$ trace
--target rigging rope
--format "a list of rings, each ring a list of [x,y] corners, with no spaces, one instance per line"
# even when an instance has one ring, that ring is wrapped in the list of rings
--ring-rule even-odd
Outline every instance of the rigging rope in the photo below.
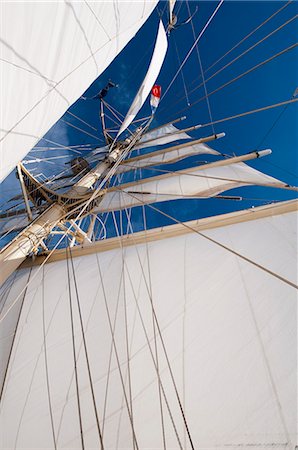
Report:
[[[156,336],[156,328],[153,310],[153,302],[152,283],[149,254],[148,244],[147,237],[145,240],[146,246],[146,250],[148,270],[149,282],[150,291],[150,295],[152,299],[152,320],[153,324],[154,342],[155,355],[156,361],[157,370],[159,373],[159,367],[158,348]],[[164,450],[166,450],[166,439],[164,421],[163,408],[161,392],[160,379],[158,379],[159,401],[160,405],[161,425],[162,430],[163,446]],[[142,209],[143,221],[145,233],[145,237],[147,233],[147,226],[145,210],[145,206],[143,204]],[[129,218],[129,223],[131,224],[130,216]],[[126,215],[127,213],[127,209],[125,209]],[[186,449],[186,443],[185,446]]]
[[[217,120],[213,122],[215,124],[220,123],[237,118],[242,117],[259,112],[271,109],[288,104],[297,102],[298,98],[294,98],[296,99],[292,99],[263,107],[241,113],[221,119]],[[201,127],[205,127],[210,125],[210,123],[206,123],[208,124],[202,124]]]
[[[276,58],[296,48],[298,44],[296,43],[295,43],[290,46],[277,53],[265,60],[260,63],[257,64],[244,72],[225,83],[214,90],[208,94],[208,98],[209,97],[215,93],[237,81],[246,75],[272,61]],[[204,96],[192,103],[191,106],[182,109],[177,112],[177,114],[179,114],[189,109],[200,102],[206,98],[206,96]],[[213,121],[213,124],[218,123],[215,121]],[[207,124],[210,125],[211,123]]]
[[[156,207],[150,204],[147,204],[148,207],[158,212],[162,215],[168,218],[174,222],[181,225],[192,232],[195,233],[209,241],[249,263],[278,279],[284,283],[298,290],[298,285],[297,285],[289,280],[276,273],[256,262],[227,246],[197,230],[189,225],[179,220],[168,214]],[[130,197],[136,198],[134,195],[129,193]]]
[[[124,317],[125,335],[126,347],[127,369],[128,383],[129,391],[130,407],[131,411],[132,421],[133,421],[133,413],[132,390],[131,379],[130,356],[129,346],[128,331],[128,325],[127,308],[126,287],[125,280],[125,276],[123,276],[123,293],[124,313]],[[120,214],[120,231],[122,237],[123,235],[123,231],[122,214]],[[124,253],[123,248],[121,248],[122,252],[122,270],[124,273]],[[135,450],[135,445],[133,441],[133,447]]]
[[[42,272],[42,319],[43,339],[44,357],[46,376],[47,396],[48,398],[49,410],[51,425],[52,434],[54,447],[55,450],[57,449],[57,444],[55,434],[55,430],[53,416],[53,410],[52,406],[50,390],[49,375],[48,361],[47,348],[46,336],[45,315],[45,295],[44,284],[45,280],[44,273],[44,267],[43,265]]]
[[[204,90],[205,93],[207,106],[210,119],[210,122],[213,122],[210,103],[204,73],[202,64],[199,49],[197,44],[196,46],[196,51],[200,68],[202,80],[203,80]],[[192,31],[194,39],[195,39],[195,30],[193,22],[191,18],[191,23]],[[188,11],[190,15],[189,1],[188,3],[188,0],[186,2]],[[211,127],[212,127],[213,134],[215,135],[215,131],[213,123],[212,123]]]
[[[73,315],[72,301],[71,290],[71,286],[70,273],[68,255],[68,249],[66,246],[65,251],[66,249],[67,272],[68,287],[69,301],[70,312],[71,326],[72,346],[73,350],[73,358],[75,377],[76,394],[77,400],[78,414],[80,431],[80,435],[82,450],[85,450],[83,429],[82,422],[81,407],[80,403],[79,386],[78,378],[77,361],[76,351],[75,338],[74,326]]]
[[[113,333],[113,328],[110,314],[108,304],[106,293],[104,285],[103,277],[97,253],[96,254],[96,258],[98,271],[100,276],[100,279],[104,300],[110,331],[111,333],[113,346],[118,368],[120,378],[123,392],[129,419],[131,426],[133,438],[135,445],[137,450],[139,450],[135,431],[131,413],[127,396],[125,388],[125,385],[122,372],[121,370],[121,366],[117,348],[114,334]]]
[[[84,130],[61,118],[60,120],[67,125],[79,131],[84,134],[89,136],[101,142],[103,142],[102,139],[97,136],[94,135]]]
[[[162,346],[166,360],[172,382],[179,407],[183,420],[186,431],[187,432],[191,448],[194,450],[194,446],[185,414],[180,398],[177,386],[171,366],[170,362],[166,348],[157,317],[153,302],[152,296],[150,292],[144,271],[140,258],[139,253],[136,246],[136,250],[141,268],[142,273],[146,288],[150,301],[150,303],[155,322],[157,327],[158,333]],[[152,353],[153,362],[157,370],[156,362]],[[133,230],[131,227],[132,234],[133,236]],[[162,383],[161,386],[162,388]]]
[[[70,115],[86,125],[95,131],[98,131],[98,129],[94,127],[87,122],[82,119],[76,115],[69,111],[66,111],[66,113]]]
[[[23,292],[23,295],[19,312],[17,317],[15,329],[13,335],[13,337],[8,357],[6,366],[4,372],[2,384],[0,394],[0,405],[1,403],[3,398],[5,385],[6,385],[6,381],[10,362],[14,345],[15,340],[17,333],[24,302],[26,295],[29,282],[29,281],[31,277],[32,268],[30,268],[26,284],[20,295],[21,296]],[[7,314],[4,314],[0,321],[1,322]],[[9,309],[9,307],[7,311],[6,313],[8,313]]]
[[[259,45],[277,32],[284,28],[287,25],[293,21],[297,19],[298,15],[295,15],[280,26],[271,32],[261,39],[244,51],[239,55],[229,62],[227,63],[208,78],[205,81],[204,77],[204,73],[202,72],[201,76],[203,80],[204,81],[191,90],[190,89],[189,93],[193,93],[201,87],[206,85],[205,84],[225,69],[230,66]],[[172,106],[180,102],[185,98],[183,97],[182,97],[172,104]],[[205,74],[207,71],[206,69]],[[206,92],[205,95],[207,95]]]
[[[72,256],[72,252],[70,246],[68,247],[71,263],[74,283],[76,296],[77,300],[77,304],[79,316],[81,331],[87,367],[89,381],[92,398],[93,405],[96,422],[101,448],[101,450],[104,450],[104,448],[102,436],[98,414],[96,403],[93,383],[91,373],[89,358],[87,349],[87,345],[83,322],[81,309],[79,297],[78,288],[73,260]]]
[[[223,3],[224,0],[220,0],[217,6],[210,17],[205,25],[199,34],[193,45],[188,52],[178,70],[168,86],[160,101],[162,101],[173,84],[183,67],[187,61],[192,52],[201,38],[211,22],[219,9]]]
[[[162,392],[167,408],[169,415],[177,440],[180,450],[184,450],[183,449],[174,420],[170,407],[160,376],[159,371],[158,373],[156,363],[150,343],[150,340],[146,328],[143,317],[141,313],[139,303],[135,293],[135,291],[129,271],[125,261],[125,266],[130,283],[133,295],[136,305],[142,326],[148,347],[153,363],[156,373],[157,377],[158,377]],[[118,235],[120,246],[122,246],[122,243],[120,235]],[[138,250],[137,252],[138,258],[141,268],[142,266],[140,260]]]

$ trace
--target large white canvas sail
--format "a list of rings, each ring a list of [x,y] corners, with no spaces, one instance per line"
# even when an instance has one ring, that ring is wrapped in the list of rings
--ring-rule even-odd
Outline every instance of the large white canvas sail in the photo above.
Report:
[[[2,14],[1,39],[1,68],[2,82],[5,86],[1,100],[2,104],[1,127],[0,182],[16,165],[50,128],[83,93],[89,86],[105,69],[135,34],[146,20],[156,4],[156,0],[146,0],[138,2],[115,1],[104,2],[3,2],[1,9]]]
[[[117,135],[117,137],[128,127],[138,113],[144,103],[150,92],[158,76],[160,71],[166,54],[167,48],[167,39],[165,30],[162,21],[160,21],[158,31],[156,42],[153,54],[147,74],[140,87],[132,104],[129,109]]]
[[[2,333],[0,344],[7,363],[13,331],[8,325],[12,314],[20,317],[9,360],[1,402],[1,448],[81,448],[80,417],[85,448],[100,448],[100,439],[95,417],[91,388],[92,384],[105,448],[133,448],[134,440],[138,448],[163,449],[163,434],[169,449],[191,449],[186,425],[195,448],[208,449],[228,448],[293,450],[297,441],[297,292],[293,285],[297,283],[297,215],[295,203],[290,202],[188,223],[189,229],[178,226],[161,231],[143,232],[141,242],[137,234],[130,237],[129,246],[121,248],[129,240],[97,243],[97,252],[66,260],[53,262],[42,268],[24,269],[16,275],[15,287],[21,291],[30,276],[31,281],[17,304],[8,312],[17,295],[14,288],[3,295],[1,301],[3,323],[7,325]],[[78,305],[81,310],[87,353],[84,348]],[[73,345],[76,349],[76,370],[74,370]],[[88,375],[87,360],[91,371],[91,383]],[[102,252],[100,245],[111,247]],[[70,304],[74,313],[71,321]]]
[[[235,163],[230,165],[215,167],[209,167],[200,166],[185,170],[164,174],[162,170],[160,175],[144,179],[138,182],[133,182],[121,185],[110,189],[104,196],[102,201],[95,209],[96,212],[101,212],[128,208],[145,204],[173,200],[181,198],[194,197],[208,198],[216,195],[224,191],[246,185],[269,185],[279,187],[285,187],[284,183],[257,170],[243,163]]]

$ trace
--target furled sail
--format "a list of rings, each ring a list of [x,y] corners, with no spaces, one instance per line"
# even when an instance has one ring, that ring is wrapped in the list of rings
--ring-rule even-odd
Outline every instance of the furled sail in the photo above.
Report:
[[[120,164],[117,170],[117,173],[121,173],[127,171],[145,167],[163,164],[177,162],[184,158],[194,155],[205,154],[210,154],[217,155],[220,153],[211,148],[207,145],[203,143],[197,143],[193,142],[172,147],[140,156],[129,158],[123,161],[121,165]]]
[[[173,124],[169,124],[158,128],[158,129],[150,131],[144,134],[138,143],[133,149],[140,149],[153,146],[163,145],[182,139],[191,139],[191,137],[184,132],[181,133]]]
[[[121,126],[117,135],[118,136],[128,127],[140,110],[149,94],[154,83],[155,82],[160,71],[166,54],[167,48],[167,39],[165,30],[161,21],[160,20],[159,27],[155,47],[148,71],[146,76]]]
[[[3,16],[1,31],[1,65],[2,81],[5,85],[2,95],[2,107],[5,112],[1,118],[1,158],[0,181],[4,179],[16,165],[89,86],[108,66],[144,23],[156,5],[157,0],[138,2],[118,2],[116,7],[116,2],[82,2],[5,2],[1,8]]]
[[[95,244],[94,249],[73,250],[73,259],[65,259],[65,249],[56,254],[63,258],[41,267],[25,268],[18,272],[10,289],[1,296],[1,334],[2,376],[5,380],[1,401],[2,448],[82,448],[82,442],[86,448],[163,448],[163,435],[170,449],[191,448],[189,435],[195,448],[291,449],[295,447],[297,419],[297,366],[297,319],[296,274],[297,204],[288,202],[188,223],[189,228],[179,225],[146,232]],[[10,322],[12,315],[19,318],[15,336]],[[19,301],[11,307],[20,293]]]
[[[221,166],[217,166],[217,163],[212,163],[209,168],[204,168],[204,165],[180,171],[162,174],[136,182],[132,182],[114,187],[109,189],[101,202],[96,208],[97,212],[109,211],[128,208],[139,205],[185,198],[197,197],[204,198],[212,197],[224,191],[246,185],[269,185],[277,187],[284,187],[286,184],[278,180],[252,168],[244,163],[238,163]]]

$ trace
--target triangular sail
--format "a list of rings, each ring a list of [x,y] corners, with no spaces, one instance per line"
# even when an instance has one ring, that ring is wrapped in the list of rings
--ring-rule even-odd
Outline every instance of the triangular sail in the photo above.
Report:
[[[184,158],[195,155],[204,154],[208,154],[217,155],[220,153],[211,148],[207,145],[203,143],[191,143],[186,145],[184,144],[169,148],[159,151],[157,151],[140,156],[134,157],[124,160],[122,164],[117,168],[117,173],[120,173],[145,167],[176,162]]]
[[[160,20],[158,31],[155,47],[148,71],[146,76],[140,87],[138,92],[118,132],[117,137],[127,128],[134,119],[143,105],[150,92],[152,87],[155,82],[160,71],[166,54],[167,48],[167,40],[166,33],[163,26],[162,22]]]
[[[165,173],[161,170],[161,174],[136,182],[132,182],[112,188],[105,194],[100,204],[96,207],[95,211],[99,212],[130,208],[134,206],[178,199],[195,197],[202,198],[206,198],[215,196],[227,190],[247,185],[267,185],[275,187],[285,187],[285,183],[264,174],[252,168],[244,163],[236,163],[218,167],[214,162],[215,167],[206,168],[200,166],[185,170],[175,172]]]
[[[144,134],[140,140],[134,148],[135,150],[144,148],[154,146],[164,145],[181,139],[191,139],[191,137],[184,132],[182,132],[176,128],[173,124],[169,124],[154,130],[150,131]]]
[[[120,2],[116,9],[113,2],[94,2],[91,7],[88,2],[47,2],[19,3],[4,2],[1,9],[3,16],[1,31],[1,71],[5,88],[2,93],[2,106],[6,114],[2,114],[1,149],[1,164],[0,181],[4,179],[16,165],[90,85],[108,66],[117,55],[133,37],[146,20],[158,2],[154,0],[149,2]]]

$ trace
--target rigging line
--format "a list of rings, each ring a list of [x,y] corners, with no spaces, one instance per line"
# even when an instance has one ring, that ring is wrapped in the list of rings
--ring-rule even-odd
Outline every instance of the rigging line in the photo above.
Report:
[[[95,131],[98,131],[98,129],[94,127],[87,122],[82,119],[76,115],[69,111],[66,111],[66,114],[68,114],[75,118],[89,127]]]
[[[188,107],[190,104],[189,97],[187,91],[185,79],[183,71],[181,69],[181,74],[183,85],[185,96],[187,103]],[[181,65],[181,61],[180,59],[177,44],[174,36],[173,34],[173,39],[174,43],[179,66]]]
[[[110,104],[109,106],[108,104],[103,102],[103,101],[102,99],[102,103],[104,103],[104,105],[113,115],[118,121],[117,123],[115,120],[114,121],[109,115],[110,120],[112,120],[113,120],[113,123],[114,123],[118,126],[121,125],[122,121],[113,110],[114,109],[110,108]]]
[[[148,207],[158,212],[168,218],[174,222],[183,226],[187,229],[194,233],[195,233],[211,242],[216,245],[231,253],[263,271],[276,278],[288,285],[296,289],[298,289],[297,285],[289,280],[276,273],[247,257],[243,255],[229,247],[210,237],[181,221],[168,214],[156,207],[150,204],[147,204]],[[133,194],[128,194],[132,196],[130,197],[136,198]]]
[[[248,53],[260,44],[279,31],[287,25],[293,21],[297,19],[298,15],[295,15],[280,26],[268,34],[250,47],[244,51],[239,55],[229,62],[227,63],[208,78],[205,81],[203,71],[201,77],[202,75],[203,82],[191,90],[190,91],[189,93],[193,93],[201,87],[206,83],[212,79],[217,75],[230,66],[235,62]],[[182,97],[174,103],[171,105],[174,105],[178,103],[184,99],[184,97]],[[207,95],[206,92],[205,95]]]
[[[104,448],[102,436],[98,414],[96,403],[93,383],[91,373],[90,363],[87,349],[87,345],[82,316],[82,314],[79,297],[78,287],[73,260],[71,248],[68,243],[69,254],[70,256],[72,270],[73,274],[73,278],[76,296],[77,300],[77,304],[79,316],[84,349],[86,361],[89,381],[93,404],[98,433],[101,447],[101,450],[105,449]]]
[[[272,391],[273,391],[282,426],[284,430],[287,441],[287,445],[288,444],[292,447],[291,439],[284,415],[282,409],[282,407],[277,388],[272,371],[270,364],[269,359],[266,354],[265,345],[262,337],[260,328],[258,324],[256,315],[254,310],[252,301],[244,276],[239,259],[237,259],[237,263],[244,290],[245,290],[247,300],[252,320],[255,327],[256,332],[258,341],[260,346],[263,359],[265,367],[266,367]]]
[[[143,317],[141,313],[139,304],[132,281],[126,262],[125,265],[130,284],[135,302],[144,333],[149,351],[151,356],[156,373],[157,376],[160,380],[160,385],[170,418],[177,440],[180,450],[184,450],[183,449],[178,433],[174,420],[166,394],[161,380],[160,375],[157,371],[156,364],[153,353],[150,343],[150,340],[147,333]],[[120,247],[122,246],[122,242],[119,233],[118,235]],[[141,268],[142,266],[140,262]]]
[[[294,20],[296,20],[298,16],[297,14],[291,18],[267,35],[254,44],[231,61],[229,62],[212,75],[206,80],[204,80],[204,74],[202,74],[203,82],[190,91],[190,93],[194,92],[195,91],[201,87],[204,83],[209,81],[228,67],[230,66],[240,59],[240,58],[248,53],[256,47],[267,39],[272,36],[283,28]]]
[[[126,291],[125,278],[124,269],[124,252],[121,246],[121,258],[122,262],[121,275],[123,286],[123,291],[124,313],[125,334],[126,348],[127,367],[128,389],[129,393],[130,409],[131,413],[132,423],[134,423],[132,401],[132,390],[131,381],[130,358],[129,346],[128,331],[127,310]],[[119,236],[119,231],[116,218],[114,212],[112,214],[114,222],[115,229],[118,236]],[[123,214],[119,213],[120,223],[120,229],[121,237],[123,236],[123,232],[122,215]],[[118,443],[119,438],[119,434],[121,421],[122,411],[119,418],[117,441]],[[133,439],[133,447],[135,450],[135,443]]]
[[[120,124],[125,117],[121,112],[111,105],[106,102],[106,101],[102,99],[101,101],[103,102],[105,106],[109,108],[112,113],[114,111],[115,118],[116,116],[120,122]],[[122,120],[117,117],[117,116],[118,114],[121,118],[122,116]]]
[[[184,172],[183,170],[177,171],[172,171],[163,169],[151,168],[142,167],[142,169],[152,170],[163,173],[168,174],[188,176],[209,179],[239,183],[244,183],[247,185],[252,185],[270,187],[281,189],[297,191],[298,189],[297,187],[293,187],[286,184],[282,186],[273,184],[268,182],[269,183],[262,183],[253,181],[237,179],[227,178],[215,176],[196,174],[198,173]],[[152,182],[151,177],[142,179],[136,182],[136,185],[142,185],[142,183],[147,183]],[[174,194],[155,193],[149,192],[144,192],[140,191],[139,194],[142,195],[148,194],[161,195],[176,195]],[[126,193],[130,193],[130,190],[121,190],[121,185],[117,185],[118,189],[116,190]],[[183,195],[182,193],[178,195]]]
[[[238,47],[240,45],[251,36],[264,25],[268,22],[291,3],[294,1],[290,0],[275,12],[258,26],[254,29],[234,46],[210,66],[206,69],[205,73],[209,71],[212,68],[225,57]]]
[[[263,145],[263,144],[268,136],[274,128],[280,119],[287,109],[289,105],[285,105],[281,112],[278,115],[269,129],[259,143],[256,148],[258,149],[256,150],[260,149],[261,145]]]
[[[8,282],[6,287],[4,282],[3,288],[3,290],[1,285],[1,293],[0,298],[1,296],[0,304],[1,302],[0,313],[0,317],[5,306],[7,300],[10,294],[12,288],[15,282],[17,274],[17,272],[15,272],[11,278],[7,280]]]
[[[50,79],[41,73],[37,71],[34,71],[24,67],[12,62],[7,60],[7,59],[0,57],[0,61],[2,61],[17,68],[25,71],[32,74],[37,76],[44,80],[49,87],[57,82],[51,79]]]
[[[36,192],[41,188],[43,187],[47,187],[48,184],[51,184],[64,174],[71,170],[72,169],[68,168],[63,170],[53,177],[54,178],[49,178],[42,182],[41,183],[38,179],[37,181],[41,184],[31,191],[30,190],[30,194],[32,194]],[[71,180],[66,180],[60,184],[61,185],[57,188],[60,189],[70,181],[72,181],[77,177],[83,173],[85,169],[82,169],[79,173],[74,176],[73,176]],[[24,200],[22,200],[22,201],[11,207],[8,211],[12,209],[14,209],[24,204]],[[72,166],[75,167],[80,164],[79,162],[75,164]],[[6,203],[7,202],[3,202],[0,207]]]
[[[135,246],[136,250],[144,281],[149,298],[152,311],[157,328],[159,337],[161,342],[164,353],[172,382],[177,400],[184,424],[188,437],[190,445],[192,450],[194,450],[194,446],[185,414],[180,398],[177,386],[175,380],[164,341],[159,323],[156,312],[154,307],[152,295],[151,296],[150,292],[144,271],[139,254],[136,244]],[[154,365],[156,369],[158,375],[160,379],[160,377],[157,370],[157,366],[150,346],[150,351],[152,356]],[[131,227],[132,235],[133,237],[133,230]],[[162,388],[162,384],[160,380],[160,385]],[[149,341],[148,344],[149,347]],[[134,238],[133,239],[135,242]]]
[[[84,439],[82,421],[81,409],[79,391],[78,377],[77,364],[76,354],[75,335],[74,329],[73,312],[72,304],[71,287],[70,273],[69,264],[68,251],[68,247],[65,248],[66,252],[67,272],[68,287],[69,299],[70,314],[71,324],[72,345],[73,353],[73,358],[75,377],[76,393],[78,410],[78,414],[80,430],[80,435],[82,450],[85,450]]]
[[[114,350],[115,355],[118,367],[119,374],[123,391],[124,396],[127,410],[131,426],[133,437],[135,444],[137,450],[139,450],[135,431],[130,410],[123,377],[121,370],[121,366],[117,348],[116,346],[115,337],[112,332],[113,331],[111,319],[108,304],[106,293],[104,285],[103,277],[97,253],[96,254],[97,266],[99,272],[102,290],[107,315],[108,319],[109,326],[111,333]]]
[[[45,258],[38,269],[37,269],[35,273],[32,277],[32,279],[28,280],[28,281],[17,297],[15,299],[6,312],[0,319],[0,323],[3,321],[10,311],[15,305],[19,300],[24,291],[26,290],[28,285],[35,279],[41,269],[48,260],[52,255],[53,253],[61,243],[66,236],[68,231],[71,229],[72,225],[69,226],[69,227],[64,233],[54,246],[53,248]]]
[[[99,137],[92,134],[82,129],[63,119],[60,119],[62,122],[75,129],[81,132],[82,133],[87,135],[93,138],[94,139],[101,141],[99,142],[104,142]]]
[[[20,417],[18,421],[18,425],[16,435],[15,437],[14,450],[16,450],[19,437],[21,430],[22,422],[24,418],[25,411],[27,407],[29,399],[32,389],[37,369],[43,348],[43,343],[42,345],[35,361],[34,366],[32,369],[32,373],[30,373],[30,380],[25,399],[22,409]],[[31,300],[31,304],[28,311],[25,319],[25,323],[27,323],[28,318],[31,311],[32,305],[36,298],[37,292],[38,292],[38,288],[36,288],[33,296]],[[16,345],[16,353],[18,349],[18,347],[20,344],[22,333],[19,336],[18,342]],[[16,354],[14,356],[14,362],[16,358]]]
[[[49,150],[54,150],[58,149],[61,150],[61,148],[60,147],[56,147],[40,146],[36,145],[31,151],[30,149],[30,153],[34,151],[35,152]],[[68,149],[78,148],[82,150],[85,147],[89,147],[94,144],[80,144],[78,145],[74,145],[68,146]],[[90,148],[86,149],[89,150],[89,149]]]
[[[94,191],[94,192],[80,212],[77,217],[76,220],[80,218],[90,203],[96,196],[101,188],[104,184],[114,172],[123,159],[132,151],[128,147],[119,158],[114,165],[108,172],[107,174],[99,185]],[[68,229],[64,233],[47,256],[43,262],[40,267],[36,272],[32,279],[34,279],[43,265],[50,257],[54,251],[63,240],[67,234],[67,233],[71,228],[71,224]],[[0,324],[7,315],[17,302],[22,294],[25,288],[24,288],[16,298],[10,306],[4,316],[0,320]]]
[[[193,50],[203,35],[209,25],[213,19],[219,9],[223,3],[224,0],[220,0],[217,6],[205,25],[199,34],[193,45],[187,54],[179,68],[175,75],[168,86],[160,101],[162,101],[173,84],[177,77],[180,72],[187,61]]]
[[[259,108],[245,112],[241,113],[221,119],[217,120],[213,122],[215,124],[224,122],[230,120],[248,115],[259,112],[271,109],[288,104],[294,103],[298,101],[298,98],[294,98],[296,99],[292,99],[274,104],[266,106],[266,107]],[[210,123],[206,123],[208,124],[202,124],[201,127],[205,127],[210,125]]]
[[[134,420],[132,401],[132,392],[131,377],[130,358],[129,345],[128,328],[127,305],[126,291],[125,276],[123,276],[123,291],[124,313],[125,334],[126,346],[127,369],[128,382],[129,392],[130,407],[132,419],[133,422]],[[122,215],[121,213],[119,214],[120,220],[120,228],[121,238],[123,235],[123,230]],[[124,273],[124,252],[123,248],[121,248],[122,258],[122,270]],[[133,441],[133,447],[135,450],[135,445]]]
[[[74,374],[74,370],[72,370],[70,379],[69,379],[67,391],[66,390],[64,401],[65,399],[63,406],[61,406],[61,411],[58,429],[57,436],[57,440],[59,440],[60,433],[62,428],[62,424],[64,419],[64,415],[65,409],[68,403],[68,401],[71,397],[70,395],[71,387],[73,382]],[[94,306],[96,301],[98,290],[99,289],[97,289],[89,312],[86,324],[86,329],[88,329],[93,312]],[[80,356],[82,349],[83,344],[81,339],[78,349],[78,354],[77,358],[80,358]],[[60,292],[60,296],[57,304],[58,304],[64,294]],[[78,266],[81,265],[79,261]],[[90,430],[87,430],[87,434],[88,432]],[[67,292],[67,288],[66,286],[66,290]]]
[[[257,147],[257,149],[259,149],[279,121],[287,109],[289,105],[286,105],[274,121],[272,125],[266,133],[262,139],[259,143]],[[290,175],[297,179],[298,178],[297,174],[294,174],[294,173],[287,170],[278,165],[271,163],[273,162],[266,161],[262,161],[269,165],[275,167]]]
[[[26,295],[29,282],[31,276],[32,268],[30,268],[27,280],[25,287],[22,291],[23,295],[18,316],[17,319],[12,341],[8,357],[7,362],[4,373],[3,378],[0,394],[0,404],[2,403],[4,391],[4,386],[5,388],[7,376],[13,350],[16,337],[20,320]],[[3,319],[1,317],[1,321],[5,318],[6,314],[4,314]]]
[[[223,84],[214,90],[210,92],[209,91],[208,97],[209,97],[215,93],[237,81],[246,75],[272,61],[276,58],[296,48],[298,44],[296,43],[295,43],[290,46],[275,54],[269,58],[257,64],[234,78]],[[206,98],[206,96],[204,96],[192,103],[190,107],[184,108],[177,113],[178,114],[185,111],[189,109],[200,102]],[[217,123],[213,120],[213,124]]]
[[[107,403],[108,393],[109,384],[111,371],[111,367],[113,351],[113,340],[111,340],[111,344],[110,347],[108,364],[107,375],[107,379],[106,383],[104,400],[103,413],[103,422],[102,433],[104,436],[104,431],[106,416]],[[120,294],[121,290],[123,273],[121,271],[121,273],[117,295],[117,297],[115,313],[113,322],[112,333],[113,338],[115,338],[116,323],[117,321],[118,312],[120,301]]]
[[[19,226],[23,223],[24,218],[21,218],[16,224],[11,227],[0,237],[0,241],[2,240],[8,235],[15,230],[18,230]],[[23,225],[26,226],[28,225]]]
[[[94,55],[104,48],[105,47],[106,47],[109,42],[105,43],[99,47],[82,61],[74,68],[68,73],[61,78],[55,85],[55,86],[50,89],[31,107],[9,130],[7,130],[2,138],[0,138],[0,142],[5,139],[7,135],[11,133],[36,107],[49,95],[53,92],[52,91],[56,90],[57,86],[59,85],[68,78],[74,73],[90,59],[93,58],[94,60]],[[128,30],[124,30],[124,31],[115,34],[112,38],[113,39],[120,36],[121,35],[127,31]],[[67,100],[68,106],[70,106],[68,101]]]
[[[86,5],[89,9],[95,18],[100,27],[104,32],[108,38],[110,42],[112,38],[110,36],[98,18],[96,14],[87,1],[88,0],[84,0],[84,1]]]
[[[199,63],[201,73],[202,81],[203,79],[204,91],[205,93],[207,106],[210,119],[210,122],[213,122],[210,103],[204,73],[199,50],[198,45],[196,45],[196,51]],[[195,30],[193,22],[193,20],[191,17],[191,23],[192,31],[194,39],[195,39]],[[191,13],[188,0],[186,2],[186,3],[189,15],[191,16]],[[213,133],[215,136],[215,131],[213,123],[211,126],[212,128]]]
[[[147,234],[147,226],[145,208],[143,204],[142,209],[143,219],[145,234],[145,242],[147,259],[148,271],[149,280],[150,294],[152,298],[152,306],[153,304],[152,281],[150,266],[149,251],[148,247]],[[166,439],[164,421],[164,417],[162,399],[161,389],[160,382],[160,378],[158,378],[158,385],[159,401],[160,407],[161,423],[162,435],[163,445],[163,449],[166,450]],[[159,366],[158,349],[156,335],[156,328],[153,311],[152,309],[152,322],[154,338],[154,346],[156,362],[157,370],[159,374]],[[131,223],[130,217],[129,222]],[[185,446],[186,449],[186,443]]]
[[[45,294],[44,285],[45,281],[44,272],[44,267],[43,265],[42,272],[42,319],[43,339],[44,357],[46,376],[47,393],[49,409],[51,425],[52,434],[54,447],[55,450],[57,449],[57,444],[55,434],[55,430],[53,416],[53,411],[52,407],[50,391],[49,374],[48,362],[47,347],[46,337],[45,314]]]
[[[132,149],[128,146],[118,158],[112,167],[109,168],[107,173],[102,180],[101,180],[91,196],[90,197],[86,202],[84,206],[79,213],[77,217],[77,219],[79,219],[85,211],[89,205],[97,196],[102,187],[104,186],[107,181],[111,179],[111,178],[115,173],[117,168],[126,156],[131,153]],[[141,131],[144,131],[141,129],[136,136],[136,138],[139,136]],[[114,139],[112,147],[115,141]]]

